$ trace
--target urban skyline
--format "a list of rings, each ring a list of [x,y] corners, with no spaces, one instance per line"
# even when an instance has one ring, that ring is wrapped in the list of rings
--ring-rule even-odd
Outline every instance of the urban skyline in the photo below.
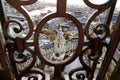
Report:
[[[67,0],[68,5],[78,5],[76,6],[80,5],[81,7],[81,5],[85,6],[85,4],[83,0],[74,0],[76,1],[72,0]],[[97,4],[97,5],[102,4],[108,1],[109,0],[90,0],[92,3]],[[57,0],[37,0],[40,1],[46,2],[54,4],[57,3]],[[120,0],[117,0],[117,2],[116,7],[119,8],[120,8]]]

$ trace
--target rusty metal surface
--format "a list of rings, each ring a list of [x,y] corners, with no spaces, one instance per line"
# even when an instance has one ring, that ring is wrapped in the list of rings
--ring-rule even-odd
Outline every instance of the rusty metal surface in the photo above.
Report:
[[[105,74],[107,69],[108,69],[108,67],[112,59],[117,47],[120,40],[119,32],[120,28],[120,16],[119,14],[118,20],[116,26],[117,27],[114,34],[113,38],[111,40],[110,44],[108,48],[108,50],[105,56],[105,58],[102,64],[103,65],[105,66],[101,66],[99,74],[97,78],[97,80],[101,80],[104,79],[104,75],[102,74]]]
[[[4,51],[1,41],[0,43],[0,67],[1,65],[0,70],[0,79],[5,80],[12,80],[11,73],[10,75],[10,70],[8,66],[8,63],[6,58],[5,49]],[[5,74],[6,74],[6,75],[5,76]]]
[[[39,74],[42,76],[42,80],[45,80],[45,73],[43,70],[39,69],[34,69],[34,64],[35,66],[36,59],[40,59],[43,65],[47,65],[52,66],[55,68],[54,74],[51,75],[51,80],[65,80],[63,72],[64,68],[65,67],[69,64],[71,63],[78,57],[80,62],[82,65],[82,67],[75,68],[71,70],[68,74],[70,80],[74,80],[72,77],[72,75],[78,71],[85,71],[86,74],[79,73],[77,74],[76,75],[77,80],[85,80],[86,77],[88,80],[92,80],[94,76],[95,70],[99,59],[103,53],[102,51],[103,47],[106,47],[109,51],[107,52],[112,51],[108,49],[109,45],[105,40],[109,35],[109,25],[105,23],[98,23],[95,27],[93,31],[93,33],[97,36],[95,37],[91,37],[90,33],[89,35],[90,30],[90,26],[93,20],[102,13],[111,7],[116,3],[116,0],[110,0],[107,2],[103,4],[97,5],[92,3],[88,0],[83,0],[86,5],[92,8],[97,10],[90,16],[85,25],[85,27],[83,30],[81,22],[76,19],[75,17],[70,14],[69,15],[66,11],[66,4],[67,0],[57,0],[57,11],[45,17],[41,20],[37,26],[38,27],[34,30],[34,27],[33,22],[30,16],[28,11],[22,6],[25,5],[29,5],[34,3],[38,0],[28,0],[24,1],[16,0],[6,0],[9,4],[21,13],[26,19],[28,23],[29,27],[29,31],[26,37],[18,37],[14,38],[9,35],[9,31],[8,30],[10,23],[15,23],[19,25],[19,28],[14,28],[14,30],[13,30],[16,34],[19,33],[23,30],[23,27],[20,22],[13,20],[7,20],[3,28],[4,33],[5,37],[9,40],[6,40],[6,48],[8,49],[9,57],[11,62],[11,66],[14,68],[13,73],[14,73],[17,80],[21,80],[24,76],[30,77],[27,79],[29,80],[32,78],[36,80],[38,80],[38,77],[31,74]],[[40,33],[44,25],[50,20],[58,17],[63,17],[68,19],[72,21],[75,25],[78,31],[78,36],[79,38],[77,46],[75,50],[75,51],[70,58],[64,61],[56,63],[46,60],[43,56],[41,50],[39,46],[39,39]],[[27,62],[27,56],[22,53],[25,51],[25,50],[29,52],[32,58],[32,60],[23,70],[19,71],[18,68],[17,64],[21,64],[25,62]],[[90,66],[85,63],[83,59],[83,55],[85,55],[88,50],[89,52],[87,56],[89,60],[93,62],[94,63]],[[28,41],[33,34],[34,36],[34,40],[31,42],[27,42],[27,39]],[[15,57],[14,56],[16,51],[17,52],[19,53],[17,54],[20,59],[21,60],[15,59]],[[84,36],[86,36],[88,40],[88,42],[84,42]],[[111,48],[116,48],[116,46],[112,46],[113,44],[114,45],[111,41],[111,44]],[[101,31],[97,29],[101,27],[102,25],[103,30]],[[103,37],[99,37],[99,35],[103,35],[104,33],[104,36]],[[30,48],[31,46],[35,48],[33,50]],[[98,77],[101,77],[101,73],[100,72]],[[103,63],[102,68],[104,68],[105,64],[104,65]],[[117,32],[116,37],[118,37],[118,33]],[[100,78],[96,80],[102,80]],[[107,65],[106,69],[108,67]],[[105,74],[106,73],[102,74],[105,75]]]

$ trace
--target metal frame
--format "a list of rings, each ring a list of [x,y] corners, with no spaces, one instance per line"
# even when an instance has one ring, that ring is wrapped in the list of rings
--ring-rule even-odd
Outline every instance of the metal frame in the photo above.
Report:
[[[19,25],[20,29],[14,28],[15,33],[19,33],[23,30],[23,26],[17,21],[13,20],[8,20],[6,21],[4,13],[4,8],[1,3],[0,7],[1,6],[0,10],[3,10],[0,13],[3,31],[5,33],[3,33],[6,39],[6,44],[5,49],[8,49],[9,57],[13,70],[12,70],[17,80],[22,80],[20,79],[24,76],[28,76],[29,77],[28,79],[34,78],[35,80],[39,79],[35,76],[31,75],[32,74],[39,74],[42,76],[42,80],[45,80],[45,74],[41,69],[37,70],[32,67],[34,66],[36,61],[36,57],[38,57],[45,65],[49,65],[54,67],[55,69],[54,74],[50,76],[51,78],[51,80],[65,80],[65,79],[62,73],[64,69],[65,66],[73,61],[78,57],[79,57],[79,61],[81,62],[82,66],[83,67],[79,67],[72,70],[70,72],[68,75],[70,79],[71,80],[73,80],[72,77],[73,74],[78,71],[84,71],[86,72],[86,76],[85,74],[78,74],[76,75],[77,79],[83,80],[86,78],[88,78],[88,80],[92,80],[93,79],[97,64],[99,59],[103,52],[102,53],[102,48],[105,47],[107,48],[107,51],[103,62],[99,72],[96,80],[103,80],[108,67],[113,56],[115,50],[120,39],[119,33],[120,29],[119,25],[120,21],[118,21],[118,27],[116,28],[117,30],[111,40],[109,44],[106,41],[105,43],[105,39],[109,36],[109,24],[112,17],[113,12],[117,0],[110,0],[104,4],[98,5],[92,3],[88,0],[84,0],[84,1],[87,6],[96,10],[90,17],[86,23],[85,28],[84,30],[82,27],[81,22],[80,22],[73,16],[67,13],[66,12],[66,4],[67,0],[57,0],[57,11],[54,13],[43,18],[39,24],[38,24],[36,29],[34,30],[33,26],[34,26],[31,18],[26,10],[23,6],[24,5],[29,5],[34,3],[38,0],[19,1],[11,0],[6,0],[9,4],[21,13],[25,17],[28,22],[29,26],[29,31],[26,37],[22,38],[18,37],[14,38],[10,36],[8,30],[10,22],[11,23],[15,23]],[[57,18],[55,17],[64,17],[69,19],[73,21],[73,22],[77,27],[79,35],[79,38],[77,47],[74,54],[67,60],[59,63],[52,63],[48,61],[42,56],[39,46],[39,34],[43,27],[45,23],[53,18]],[[105,35],[102,39],[98,36],[95,38],[91,37],[89,33],[89,29],[92,22],[98,15],[102,13],[109,8],[111,8],[110,11],[110,16],[109,14],[107,23],[101,23],[97,24],[95,30],[94,28],[94,32],[97,36],[97,34],[103,35],[97,30],[101,25],[104,29]],[[20,64],[26,62],[26,57],[27,56],[23,55],[24,50],[26,50],[31,53],[31,55],[33,59],[31,63],[23,70],[20,72],[18,72],[18,68],[17,68],[16,64]],[[89,55],[88,56],[89,60],[93,61],[93,63],[91,67],[86,64],[83,59],[83,56],[87,50],[89,50],[91,51]],[[14,58],[14,53],[16,50],[19,54],[19,57],[24,59],[21,61],[16,61]],[[34,39],[34,41],[32,42],[27,42],[32,35],[35,30]],[[88,42],[84,42],[84,36],[86,36],[89,41]],[[28,47],[33,46],[34,48],[34,50],[32,50]],[[87,46],[87,48],[83,49],[84,46]],[[2,59],[5,59],[5,57],[2,57]]]

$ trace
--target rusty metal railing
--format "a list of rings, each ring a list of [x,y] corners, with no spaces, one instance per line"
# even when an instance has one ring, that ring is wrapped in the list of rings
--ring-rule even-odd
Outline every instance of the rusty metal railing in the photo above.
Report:
[[[27,36],[21,36],[24,31],[24,26],[19,21],[15,20],[6,20],[1,18],[1,22],[5,25],[2,25],[3,30],[6,44],[5,47],[7,53],[8,51],[9,58],[11,63],[12,69],[10,69],[15,76],[16,80],[22,80],[23,77],[27,77],[28,80],[32,79],[37,80],[39,79],[39,75],[41,75],[41,80],[43,80],[47,79],[46,75],[47,73],[43,70],[46,66],[53,67],[50,69],[54,69],[53,73],[49,74],[50,78],[50,80],[67,80],[65,76],[67,75],[69,79],[70,80],[74,80],[75,77],[76,79],[77,80],[93,80],[94,77],[95,79],[95,73],[97,76],[96,80],[103,80],[108,67],[112,58],[117,45],[119,40],[119,26],[118,24],[117,30],[113,36],[110,42],[107,42],[106,39],[108,39],[110,31],[109,24],[111,20],[114,8],[117,0],[110,0],[102,4],[94,4],[88,0],[83,0],[86,5],[91,8],[95,10],[87,20],[85,23],[84,27],[84,29],[82,24],[77,18],[70,14],[66,11],[67,0],[57,0],[56,12],[50,14],[44,17],[39,23],[35,29],[34,26],[33,21],[28,11],[24,8],[24,5],[30,5],[36,2],[38,0],[6,0],[8,4],[9,4],[24,16],[28,24],[28,31],[26,35]],[[66,21],[71,21],[73,25],[72,26],[77,29],[77,41],[76,43],[67,37],[64,38],[65,31],[62,31],[61,23]],[[101,14],[107,10],[108,9],[110,9],[110,15],[108,15],[108,20],[104,22],[98,22],[95,24],[91,25],[94,20]],[[57,18],[56,21],[59,20],[63,22],[58,23],[55,27],[51,29],[51,31],[46,29],[45,35],[43,35],[42,31],[44,28],[46,23],[51,20]],[[74,61],[76,61],[77,59],[77,63],[79,63],[76,68],[71,69],[68,73],[63,72],[65,69],[73,66],[68,67],[71,63],[75,64]],[[40,42],[44,36],[46,40],[51,39],[49,43],[51,45],[50,48],[46,48],[46,44],[42,45],[42,48]],[[101,55],[105,55],[104,59],[103,57],[103,62],[100,69],[97,74],[96,71],[98,63],[101,58]],[[20,35],[18,36],[11,36],[11,30],[9,29],[11,24],[15,24],[18,26],[12,29],[14,33]],[[55,36],[50,37],[49,33],[53,34],[57,36],[55,41],[51,41],[54,40]],[[5,13],[4,15],[3,10],[0,15],[4,17]],[[63,44],[67,46],[67,48],[63,48]],[[102,51],[105,47],[106,51]],[[25,67],[21,68],[19,68],[23,65]],[[57,58],[55,57],[59,57],[62,56],[62,58]],[[86,59],[89,64],[85,62]],[[32,36],[33,40],[30,40]],[[75,46],[72,44],[74,42]],[[51,55],[47,57],[46,57],[47,55]],[[52,58],[51,56],[56,56]],[[36,64],[36,60],[37,62],[39,64]],[[56,46],[57,44],[57,48],[56,50]],[[72,47],[68,46],[72,45]],[[72,48],[70,49],[66,49],[68,48]],[[44,56],[44,52],[45,54],[46,56]]]

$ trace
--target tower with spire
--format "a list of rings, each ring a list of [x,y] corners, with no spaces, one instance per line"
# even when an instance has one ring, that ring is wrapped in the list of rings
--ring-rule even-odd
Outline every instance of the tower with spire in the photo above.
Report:
[[[65,40],[66,41],[63,35],[64,34],[62,30],[61,26],[57,27],[60,29],[56,30],[57,31],[57,35],[55,40],[54,41],[54,51],[57,53],[62,53],[60,54],[65,53],[65,48],[66,50],[65,46],[66,46]]]

